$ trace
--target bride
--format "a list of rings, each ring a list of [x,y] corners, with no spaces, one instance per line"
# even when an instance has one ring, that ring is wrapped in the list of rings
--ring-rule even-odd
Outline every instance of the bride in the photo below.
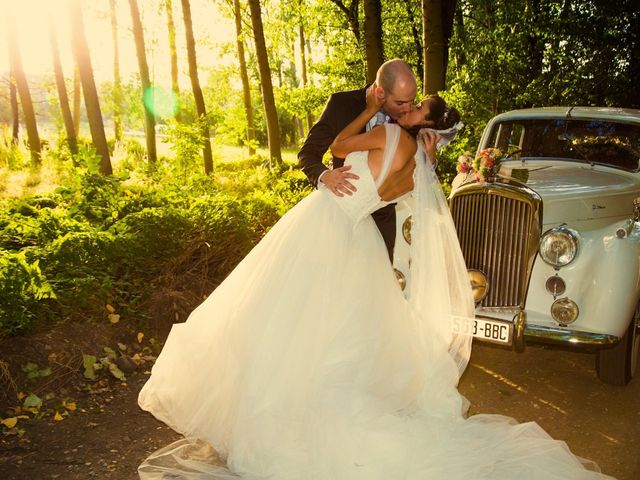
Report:
[[[375,95],[368,95],[366,110],[340,133],[331,147],[335,156],[343,156],[359,178],[354,195],[338,197],[326,189],[316,190],[287,213],[184,324],[175,324],[148,380],[139,395],[139,406],[187,437],[152,454],[138,469],[141,479],[350,480],[585,479],[610,478],[592,470],[598,468],[574,456],[563,442],[552,439],[535,423],[518,424],[510,418],[494,415],[466,416],[467,402],[455,388],[470,355],[471,337],[464,334],[474,308],[465,266],[447,205],[430,163],[439,136],[428,129],[419,141],[407,130],[424,125],[446,130],[457,121],[456,112],[433,95],[394,124],[387,124],[360,135],[366,123],[382,107]],[[382,238],[370,213],[409,194],[414,198],[412,239],[411,290],[407,301],[397,284]]]

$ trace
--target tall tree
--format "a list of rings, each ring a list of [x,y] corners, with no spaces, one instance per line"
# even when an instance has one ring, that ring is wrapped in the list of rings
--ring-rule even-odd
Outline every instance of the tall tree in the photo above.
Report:
[[[189,0],[181,0],[185,30],[189,72],[197,113],[202,126],[204,167],[206,175],[213,172],[213,162],[209,131],[209,127],[204,99],[198,76],[195,43],[193,31],[190,4]]]
[[[137,0],[129,0],[132,22],[133,31],[142,87],[142,100],[144,104],[145,120],[145,133],[147,152],[150,165],[155,165],[157,161],[155,130],[155,118],[152,110],[154,97],[149,76],[149,70],[146,56],[143,27],[142,26]]]
[[[279,169],[282,165],[280,137],[278,120],[278,116],[275,104],[271,74],[265,41],[259,0],[248,0],[251,13],[251,18],[259,70],[260,81],[262,89],[263,102],[267,126],[268,141],[270,156],[270,161],[275,163]]]
[[[299,12],[299,44],[301,59],[301,72],[302,86],[304,88],[310,85],[308,74],[307,59],[306,51],[307,41],[301,12]],[[306,115],[307,131],[309,131],[313,125],[314,119],[312,112],[306,107]],[[299,0],[299,9],[301,4],[301,0]]]
[[[70,150],[73,155],[78,154],[77,140],[74,128],[73,120],[70,108],[66,85],[60,58],[56,27],[52,20],[49,24],[50,41],[52,50],[52,58],[54,69],[55,80],[59,98],[63,121],[67,137],[67,142]]]
[[[384,61],[383,40],[381,13],[381,4],[380,0],[364,0],[364,40],[366,56],[367,72],[367,83],[374,83],[377,71]]]
[[[356,40],[358,44],[360,44],[361,38],[361,31],[358,14],[359,8],[359,0],[351,0],[351,3],[347,5],[341,0],[331,0],[339,9],[345,16],[351,30],[354,35]]]
[[[114,135],[116,142],[122,139],[122,89],[120,72],[119,51],[118,26],[116,4],[116,0],[109,0],[112,37],[113,45],[114,49],[113,54],[113,70],[114,82],[112,95],[113,107]]]
[[[9,77],[9,83],[10,103],[12,115],[12,144],[17,145],[19,141],[19,128],[20,124],[19,119],[19,114],[17,94],[15,79],[12,68],[10,68]]]
[[[453,29],[453,23],[455,8],[455,0],[422,0],[424,64],[424,71],[423,86],[425,94],[432,94],[445,89],[446,83],[446,72],[448,61],[448,48]]]
[[[81,108],[82,86],[80,78],[80,74],[77,62],[74,61],[73,93],[73,113],[74,131],[77,138],[80,132]]]
[[[173,11],[173,0],[164,0],[164,6],[167,18],[167,25],[170,60],[171,70],[172,90],[178,102],[180,97],[179,78],[176,39],[176,32]],[[180,105],[175,111],[175,117],[176,121],[181,121]]]
[[[423,80],[424,76],[424,57],[421,38],[421,34],[419,26],[421,26],[421,15],[414,13],[415,3],[410,0],[404,0],[404,5],[406,14],[412,35],[411,36],[413,42],[413,46],[416,58],[416,77]]]
[[[300,62],[302,65],[302,88],[308,87],[311,83],[309,80],[309,77],[307,73],[307,56],[306,52],[307,42],[304,27],[301,20],[298,30],[300,37]],[[313,114],[309,108],[305,106],[306,111],[307,127],[307,132],[312,128],[314,120]]]
[[[13,20],[8,21],[7,35],[11,68],[22,107],[27,134],[30,153],[33,164],[39,164],[41,161],[41,145],[38,132],[36,119],[31,96],[26,75],[24,71]]]
[[[247,123],[247,129],[246,138],[249,149],[249,154],[254,155],[256,151],[254,146],[255,138],[255,130],[253,110],[251,99],[250,85],[245,56],[244,43],[244,36],[242,30],[242,23],[240,3],[239,0],[233,0],[234,17],[235,21],[237,50],[238,56],[240,73],[243,89],[243,98]]]
[[[104,175],[113,174],[100,106],[92,68],[90,55],[86,39],[80,0],[71,0],[69,6],[70,10],[71,24],[72,45],[75,58],[79,71],[90,130],[94,146],[100,158],[99,171]]]

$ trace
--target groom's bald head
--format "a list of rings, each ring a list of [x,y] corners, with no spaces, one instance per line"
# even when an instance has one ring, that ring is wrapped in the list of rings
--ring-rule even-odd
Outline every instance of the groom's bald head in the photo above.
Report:
[[[377,72],[376,79],[377,85],[383,88],[388,93],[392,93],[395,88],[402,87],[406,85],[412,86],[417,89],[415,76],[410,66],[404,61],[400,59],[392,59],[382,64]]]
[[[400,59],[394,59],[386,62],[378,69],[376,79],[376,86],[380,90],[379,95],[385,98],[385,102],[382,108],[390,117],[396,120],[401,116],[410,110],[412,103],[415,99],[417,90],[417,84],[415,76],[410,66],[404,61]]]

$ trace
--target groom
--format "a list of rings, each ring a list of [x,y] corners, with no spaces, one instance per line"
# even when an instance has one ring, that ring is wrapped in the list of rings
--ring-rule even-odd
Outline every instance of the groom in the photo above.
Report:
[[[358,176],[350,172],[350,166],[343,166],[344,159],[333,157],[333,169],[329,169],[322,162],[323,156],[339,132],[364,110],[366,105],[366,93],[369,88],[376,88],[376,93],[384,102],[382,109],[367,125],[366,130],[390,120],[394,121],[404,114],[411,110],[417,91],[417,85],[415,75],[407,63],[399,59],[394,59],[386,62],[378,69],[375,84],[362,89],[332,94],[319,120],[311,129],[298,155],[299,164],[313,185],[317,187],[322,183],[336,195],[340,196],[352,194],[357,189],[350,180],[357,180]],[[372,216],[381,233],[392,262],[396,230],[395,203],[373,212]]]

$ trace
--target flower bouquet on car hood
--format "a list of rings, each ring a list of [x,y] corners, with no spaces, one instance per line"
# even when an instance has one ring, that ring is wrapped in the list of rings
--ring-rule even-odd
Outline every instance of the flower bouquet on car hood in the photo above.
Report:
[[[507,156],[500,148],[487,148],[479,151],[474,158],[470,152],[465,152],[458,157],[457,172],[465,174],[472,174],[477,181],[485,181],[489,178],[494,178],[499,171],[501,160]]]
[[[472,175],[478,181],[482,182],[494,180],[498,175],[503,160],[511,157],[520,150],[516,148],[509,151],[505,151],[499,148],[491,147],[479,151],[474,158],[470,152],[465,152],[458,157],[457,172],[463,174]]]

